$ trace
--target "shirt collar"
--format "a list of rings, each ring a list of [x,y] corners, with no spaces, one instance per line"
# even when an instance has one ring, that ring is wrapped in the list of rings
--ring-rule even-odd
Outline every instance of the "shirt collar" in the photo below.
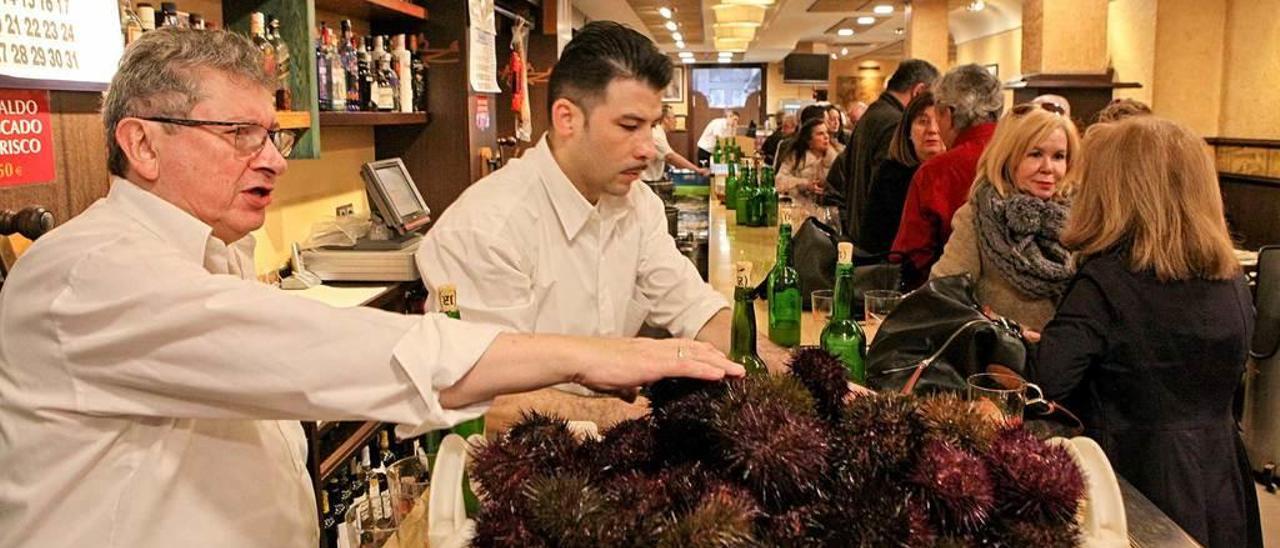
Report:
[[[627,199],[608,195],[602,195],[594,207],[572,183],[557,163],[550,149],[548,139],[545,135],[528,154],[534,162],[541,176],[539,178],[550,197],[552,205],[560,222],[566,238],[573,241],[595,213],[603,220],[614,221],[628,212]]]
[[[150,232],[179,251],[181,255],[198,264],[204,265],[204,259],[210,249],[210,241],[214,240],[211,227],[175,205],[127,180],[113,176],[107,199],[108,203],[117,204],[131,217]],[[252,236],[248,236],[228,246],[242,250],[253,246]]]

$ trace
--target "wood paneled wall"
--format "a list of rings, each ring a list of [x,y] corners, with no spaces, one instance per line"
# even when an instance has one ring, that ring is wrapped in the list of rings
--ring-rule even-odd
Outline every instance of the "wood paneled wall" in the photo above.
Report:
[[[40,205],[52,211],[60,224],[80,212],[105,195],[110,185],[106,161],[106,140],[99,113],[102,94],[95,92],[51,92],[50,103],[55,163],[55,180],[48,183],[0,188],[0,209],[17,209],[31,205]]]

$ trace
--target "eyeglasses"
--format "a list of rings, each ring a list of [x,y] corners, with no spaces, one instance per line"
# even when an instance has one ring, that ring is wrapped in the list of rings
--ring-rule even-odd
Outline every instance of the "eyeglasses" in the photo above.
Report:
[[[251,156],[260,152],[269,140],[283,157],[287,157],[292,152],[297,136],[296,131],[292,129],[270,129],[254,123],[229,121],[216,121],[163,117],[140,117],[139,119],[156,122],[191,127],[217,126],[222,127],[230,127],[235,129],[233,145],[240,153]]]
[[[1062,116],[1066,116],[1066,110],[1061,106],[1057,104],[1049,102],[1043,102],[1039,103],[1027,103],[1016,105],[1011,109],[1011,113],[1018,116],[1024,115],[1034,110],[1038,107],[1049,112]]]

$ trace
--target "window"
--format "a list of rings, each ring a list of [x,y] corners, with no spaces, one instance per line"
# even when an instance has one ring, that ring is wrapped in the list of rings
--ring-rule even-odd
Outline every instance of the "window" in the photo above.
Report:
[[[746,100],[751,94],[761,92],[762,71],[759,67],[753,68],[698,68],[693,70],[693,89],[707,97],[710,108],[718,109],[729,108],[742,108],[746,106]]]

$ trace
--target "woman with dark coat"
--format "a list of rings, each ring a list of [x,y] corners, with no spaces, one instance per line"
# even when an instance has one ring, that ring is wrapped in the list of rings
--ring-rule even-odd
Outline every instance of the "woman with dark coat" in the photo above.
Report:
[[[911,101],[906,108],[901,122],[894,131],[889,147],[888,158],[874,170],[869,190],[866,213],[862,220],[853,220],[861,223],[859,247],[870,253],[884,253],[889,251],[896,236],[910,182],[920,164],[943,152],[946,148],[937,125],[932,93],[925,91]]]
[[[1062,241],[1078,255],[1080,266],[1050,323],[1045,327],[1030,379],[1042,387],[1046,395],[1080,414],[1088,435],[1101,445],[1115,469],[1200,543],[1212,548],[1262,546],[1257,501],[1250,470],[1232,413],[1233,396],[1241,384],[1254,318],[1252,302],[1229,238],[1213,162],[1203,149],[1203,139],[1177,123],[1150,116],[1094,126],[1085,138],[1081,179]]]

